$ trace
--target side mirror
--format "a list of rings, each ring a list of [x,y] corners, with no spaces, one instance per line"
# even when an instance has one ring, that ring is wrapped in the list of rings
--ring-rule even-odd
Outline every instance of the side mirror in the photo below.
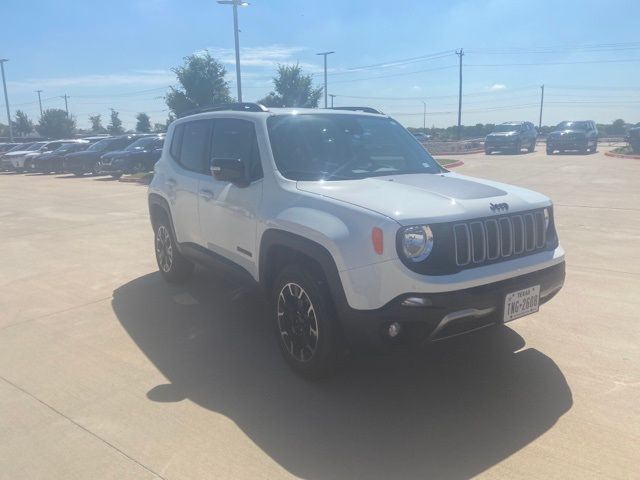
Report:
[[[242,187],[248,185],[245,172],[245,165],[241,159],[225,158],[213,158],[211,161],[211,173],[216,180],[229,182]]]

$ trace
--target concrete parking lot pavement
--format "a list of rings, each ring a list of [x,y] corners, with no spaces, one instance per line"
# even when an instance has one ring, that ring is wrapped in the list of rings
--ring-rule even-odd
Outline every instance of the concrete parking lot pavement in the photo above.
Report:
[[[601,154],[546,156],[542,148],[530,155],[466,155],[459,173],[495,179],[539,190],[553,198],[560,237],[567,252],[567,281],[561,293],[537,314],[517,320],[500,333],[486,332],[437,344],[421,354],[394,356],[357,356],[338,377],[316,384],[297,379],[283,364],[271,333],[266,305],[235,282],[215,272],[199,271],[189,286],[166,285],[156,272],[144,187],[102,178],[0,174],[0,479],[46,479],[359,478],[637,478],[640,471],[640,324],[637,320],[640,307],[640,160],[614,160]]]

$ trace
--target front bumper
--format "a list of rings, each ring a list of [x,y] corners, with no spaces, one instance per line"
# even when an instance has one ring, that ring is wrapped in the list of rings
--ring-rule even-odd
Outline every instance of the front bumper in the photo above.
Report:
[[[511,137],[506,137],[490,139],[485,139],[485,149],[494,149],[509,148],[513,148],[521,141],[520,137],[515,136]]]
[[[352,345],[366,345],[385,349],[396,346],[421,346],[427,343],[458,335],[482,328],[502,323],[505,296],[509,293],[540,284],[540,304],[547,302],[563,287],[565,276],[565,261],[552,266],[526,274],[496,282],[456,291],[437,293],[406,293],[396,298],[381,308],[374,310],[357,310],[344,306],[338,306],[345,336]],[[401,327],[398,337],[390,338],[387,334],[388,327],[393,322],[398,322]],[[423,298],[426,304],[421,306],[406,306],[402,303],[409,298]]]
[[[576,137],[578,138],[569,138],[547,139],[547,148],[551,150],[582,150],[588,146],[588,142],[586,138]]]

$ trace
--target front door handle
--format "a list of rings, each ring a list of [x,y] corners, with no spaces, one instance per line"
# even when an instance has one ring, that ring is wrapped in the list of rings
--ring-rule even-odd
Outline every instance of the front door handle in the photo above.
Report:
[[[214,199],[214,193],[211,191],[207,189],[203,189],[199,191],[199,193],[200,197],[204,199],[205,201],[209,201]]]

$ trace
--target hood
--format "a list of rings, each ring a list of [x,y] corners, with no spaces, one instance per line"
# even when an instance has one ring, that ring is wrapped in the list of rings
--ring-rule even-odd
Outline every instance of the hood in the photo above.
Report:
[[[578,134],[583,135],[586,133],[584,130],[572,129],[566,129],[564,130],[554,131],[549,134],[550,137],[559,137],[570,134],[574,135]]]
[[[493,132],[486,136],[491,137],[503,137],[514,136],[518,134],[518,132],[514,131],[510,131],[512,132]]]
[[[504,184],[464,176],[449,172],[442,174],[413,174],[366,178],[367,179],[317,182],[297,181],[297,188],[302,191],[323,196],[371,210],[395,220],[402,225],[426,223],[437,223],[485,217],[494,215],[490,208],[490,203],[508,203],[509,213],[547,206],[551,203],[545,196],[529,190]]]

